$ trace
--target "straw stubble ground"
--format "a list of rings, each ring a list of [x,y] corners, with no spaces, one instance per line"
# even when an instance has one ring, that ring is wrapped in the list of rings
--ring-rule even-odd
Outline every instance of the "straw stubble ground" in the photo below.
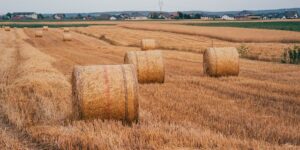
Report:
[[[247,57],[252,59],[268,61],[280,61],[280,58],[284,49],[299,43],[293,43],[293,41],[299,40],[299,32],[278,31],[267,30],[247,29],[225,28],[194,27],[188,26],[167,24],[169,25],[140,23],[138,25],[130,24],[119,24],[118,26],[98,27],[81,28],[77,29],[79,32],[98,37],[105,35],[106,39],[107,40],[116,45],[131,46],[135,47],[140,46],[140,40],[146,38],[155,39],[157,42],[157,47],[161,49],[168,49],[192,52],[203,53],[206,48],[213,47],[234,47],[238,48],[243,45],[248,48],[249,51]],[[287,39],[295,39],[288,41],[283,41]],[[245,41],[242,39],[248,39]]]
[[[299,148],[300,142],[300,115],[300,104],[299,100],[300,94],[300,70],[299,66],[253,61],[241,59],[240,64],[241,68],[239,77],[210,78],[203,75],[202,65],[202,55],[194,53],[164,50],[166,79],[164,84],[140,84],[140,123],[131,127],[123,126],[121,122],[109,121],[103,122],[99,120],[89,121],[71,121],[67,123],[63,123],[48,125],[38,125],[25,128],[26,133],[32,138],[38,141],[62,148],[69,148],[73,147],[107,149],[163,149],[188,148],[252,148],[257,149],[278,148]],[[73,65],[111,64],[122,64],[125,52],[140,49],[133,47],[115,46],[101,40],[73,32],[75,39],[67,43],[62,41],[62,31],[57,29],[50,29],[42,39],[34,39],[35,33],[33,29],[26,29],[24,33],[30,37],[23,41],[55,60],[51,63],[53,68],[63,75],[70,85]],[[8,39],[18,39],[18,34],[25,34],[21,31],[16,34],[5,34],[0,42],[7,43]],[[18,59],[1,59],[0,64],[10,64],[14,65]],[[20,50],[13,47],[10,49],[1,49],[1,55]],[[1,85],[4,90],[6,85],[7,78],[1,78]],[[5,73],[5,69],[1,68],[0,73]],[[16,93],[15,98],[20,94]]]

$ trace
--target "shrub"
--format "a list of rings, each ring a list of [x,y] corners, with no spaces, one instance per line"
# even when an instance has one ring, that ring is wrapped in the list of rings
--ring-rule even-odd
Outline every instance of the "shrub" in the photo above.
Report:
[[[293,46],[295,47],[291,47],[285,48],[285,49],[283,53],[281,62],[284,63],[296,64],[300,64],[300,47],[298,46]]]
[[[249,47],[244,44],[241,45],[241,46],[237,48],[238,52],[240,55],[241,57],[242,55],[242,57],[247,55],[249,51]]]

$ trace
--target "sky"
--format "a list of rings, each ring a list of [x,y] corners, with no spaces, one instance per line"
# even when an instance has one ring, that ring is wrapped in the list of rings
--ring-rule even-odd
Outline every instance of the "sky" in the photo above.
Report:
[[[25,12],[52,13],[71,13],[98,12],[112,11],[139,10],[152,10],[154,11],[159,10],[158,0],[0,0],[0,13],[13,12]],[[300,7],[300,0],[163,0],[164,2],[163,11],[183,11],[194,10],[213,11],[250,10],[270,9],[283,8],[291,8]]]

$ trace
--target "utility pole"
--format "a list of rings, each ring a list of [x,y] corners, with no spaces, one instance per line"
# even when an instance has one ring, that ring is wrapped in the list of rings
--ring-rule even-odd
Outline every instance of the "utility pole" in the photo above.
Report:
[[[163,9],[163,4],[164,6],[163,0],[159,0],[159,5],[160,13],[162,13]]]

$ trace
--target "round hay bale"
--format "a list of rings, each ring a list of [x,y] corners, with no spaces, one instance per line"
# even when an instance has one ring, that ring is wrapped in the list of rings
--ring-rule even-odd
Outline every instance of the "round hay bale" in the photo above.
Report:
[[[203,68],[204,74],[211,76],[217,77],[222,76],[238,76],[239,74],[239,55],[236,48],[233,48],[230,47],[226,48],[210,48],[205,51],[203,55]]]
[[[132,52],[127,52],[124,59],[124,63],[129,64],[134,64],[137,70],[138,78],[139,83],[164,83],[165,77],[165,72],[163,59],[161,51],[130,51]]]
[[[71,30],[68,28],[63,28],[64,32],[69,32]]]
[[[63,41],[72,41],[72,37],[71,34],[67,33],[64,33],[63,36]]]
[[[10,27],[7,26],[5,27],[4,28],[5,31],[10,31]]]
[[[92,119],[97,118],[105,120],[107,119],[120,120],[126,123],[138,122],[139,112],[138,87],[137,78],[134,65],[99,65],[97,66],[75,66],[73,73],[73,92],[75,100],[78,104],[79,108],[79,113],[82,119]]]
[[[156,41],[153,39],[143,39],[141,42],[141,46],[142,50],[149,50],[157,48],[156,47]]]
[[[48,26],[43,26],[43,30],[46,31],[48,31]]]
[[[41,38],[42,36],[43,38],[43,31],[39,30],[35,32],[35,37]]]

